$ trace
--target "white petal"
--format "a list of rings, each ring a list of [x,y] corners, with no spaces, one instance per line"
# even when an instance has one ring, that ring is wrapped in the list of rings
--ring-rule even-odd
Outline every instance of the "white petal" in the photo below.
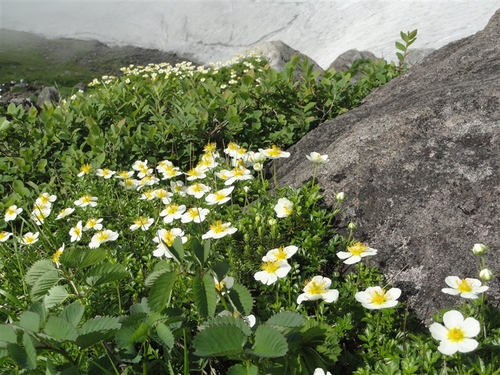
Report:
[[[361,257],[359,256],[351,256],[351,257],[343,261],[345,262],[342,263],[347,264],[353,264],[357,263],[361,261]]]
[[[471,317],[470,317],[466,319],[465,319],[461,326],[461,327],[465,333],[466,337],[473,337],[479,334],[480,330],[480,326],[479,322],[475,319]]]
[[[386,292],[386,296],[393,300],[397,300],[400,296],[401,294],[401,290],[398,288],[391,288],[390,290]]]
[[[457,287],[457,283],[461,281],[461,280],[459,277],[455,276],[449,276],[445,278],[445,281],[447,285],[453,288],[455,288]]]
[[[349,252],[345,252],[341,251],[337,253],[337,257],[339,257],[341,259],[345,259],[350,257],[353,255]]]
[[[457,348],[459,352],[465,353],[470,352],[474,350],[478,347],[478,343],[476,340],[468,338],[467,338],[462,341],[458,343],[457,344]]]
[[[285,264],[281,264],[279,269],[275,271],[275,275],[279,278],[282,278],[286,276],[291,269],[291,266],[287,263]]]
[[[454,310],[453,310],[446,312],[443,316],[443,322],[444,324],[447,328],[460,327],[464,321],[463,315],[458,311]]]
[[[429,331],[430,331],[433,338],[440,341],[448,339],[447,338],[448,330],[442,325],[438,323],[434,323],[429,327]]]
[[[443,340],[445,341],[441,341],[439,346],[437,350],[446,355],[452,355],[457,352],[458,349],[456,344],[451,342],[447,340]]]
[[[302,293],[304,294],[300,294],[297,299],[297,304],[301,304],[303,302],[308,300],[306,293]]]
[[[325,302],[329,303],[333,302],[337,300],[339,296],[339,292],[337,290],[333,289],[334,290],[330,290],[327,292],[322,294],[322,296],[325,301]]]
[[[457,295],[461,293],[456,289],[448,288],[447,288],[443,288],[442,291],[444,293],[452,295]]]

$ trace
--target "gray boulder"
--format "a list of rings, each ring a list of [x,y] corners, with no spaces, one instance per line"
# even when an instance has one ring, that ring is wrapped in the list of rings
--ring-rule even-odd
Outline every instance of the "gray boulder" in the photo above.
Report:
[[[51,86],[50,87],[46,87],[43,89],[38,97],[37,104],[38,106],[42,106],[45,102],[50,102],[55,103],[59,102],[60,98],[58,90],[55,87]]]
[[[356,49],[352,49],[343,53],[336,58],[330,65],[327,69],[335,68],[336,71],[344,71],[351,67],[353,62],[357,60],[364,59],[370,59],[375,61],[380,60],[372,52],[368,51],[359,51]]]
[[[317,180],[323,188],[327,203],[333,204],[335,192],[344,192],[348,197],[338,223],[341,228],[351,221],[358,223],[357,237],[380,252],[369,260],[383,271],[390,285],[401,287],[404,291],[404,297],[422,320],[426,321],[441,308],[461,305],[460,298],[442,293],[447,275],[478,278],[479,258],[470,252],[475,243],[485,243],[490,249],[486,254],[486,265],[496,274],[500,273],[500,73],[500,9],[492,17],[485,29],[472,36],[449,44],[431,54],[419,64],[369,95],[363,105],[319,126],[290,149],[291,157],[278,163],[278,185],[299,186],[311,178],[313,170],[305,156],[313,151],[329,155],[330,162],[319,168]],[[499,307],[500,291],[498,279],[492,279],[486,298],[495,306]]]

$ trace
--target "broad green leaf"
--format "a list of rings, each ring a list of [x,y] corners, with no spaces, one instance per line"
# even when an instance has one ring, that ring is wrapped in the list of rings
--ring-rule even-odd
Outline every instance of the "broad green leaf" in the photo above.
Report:
[[[33,303],[28,309],[28,311],[31,311],[38,314],[40,317],[40,321],[42,326],[45,321],[47,313],[45,305],[42,303]]]
[[[97,318],[89,320],[85,323],[79,331],[79,336],[76,340],[75,343],[82,348],[86,348],[91,346],[103,340],[111,338],[122,325],[118,322],[118,318],[110,317],[105,317]]]
[[[227,274],[229,270],[230,266],[228,263],[224,262],[218,262],[213,265],[212,269],[215,273],[217,277],[217,280],[223,280],[224,278]]]
[[[11,343],[16,343],[17,341],[17,337],[16,333],[14,329],[11,325],[7,325],[3,324],[1,325],[0,326],[0,341]]]
[[[56,270],[52,270],[39,277],[34,284],[30,292],[30,295],[33,301],[40,301],[48,292],[60,279],[59,274]]]
[[[45,168],[47,164],[47,159],[42,159],[38,162],[37,169],[40,171],[44,171]],[[32,108],[34,108],[33,106]]]
[[[242,285],[237,284],[233,285],[233,286],[228,294],[228,296],[237,311],[245,315],[250,315],[253,305],[253,300],[251,294],[247,288]]]
[[[263,358],[272,358],[281,357],[285,355],[288,351],[288,345],[284,336],[284,335],[274,328],[270,326],[266,325],[262,325],[257,328],[255,335],[255,342],[251,350],[249,350],[250,353]]]
[[[409,36],[402,31],[401,30],[400,34],[401,40],[402,38],[407,44],[410,38],[409,37]]]
[[[228,315],[217,316],[212,319],[208,320],[197,328],[201,331],[212,326],[226,326],[230,325],[238,327],[246,336],[250,336],[252,334],[252,330],[249,326],[241,316],[237,317],[228,314]]]
[[[5,117],[1,117],[3,118],[0,118],[0,131],[4,131],[10,129],[12,127],[10,121],[8,121]]]
[[[170,252],[176,260],[180,263],[184,258],[184,246],[183,246],[181,237],[176,237],[173,243],[173,246],[168,248]]]
[[[40,326],[40,315],[34,312],[28,311],[24,311],[20,316],[19,326],[23,328],[31,331],[36,333],[39,332]]]
[[[70,268],[75,268],[80,269],[92,266],[92,265],[100,263],[105,259],[107,254],[105,250],[99,248],[91,249],[77,248],[64,251],[60,258],[60,263]]]
[[[100,166],[104,163],[104,161],[106,158],[106,154],[107,153],[103,152],[97,156],[96,159],[97,164]]]
[[[115,339],[120,348],[125,348],[135,341],[132,337],[139,329],[143,325],[147,318],[147,313],[138,313],[125,318],[122,322],[121,328],[116,332]],[[146,334],[148,328],[146,325]]]
[[[232,325],[210,326],[197,334],[193,341],[193,346],[195,350],[194,354],[203,357],[208,356],[212,357],[237,355],[243,353],[243,347],[247,340],[246,335],[238,328]]]
[[[246,365],[241,364],[237,364],[233,366],[228,370],[227,375],[258,375],[258,369],[259,368],[254,365],[249,365],[249,367],[244,366]]]
[[[203,245],[200,242],[197,238],[195,238],[191,240],[191,245],[193,252],[200,264],[201,266],[205,265],[205,264],[208,259],[210,252],[210,239],[206,240]]]
[[[156,327],[156,334],[158,337],[161,344],[169,349],[173,349],[175,339],[171,331],[166,325],[162,323],[158,323]]]
[[[28,285],[33,286],[38,279],[42,276],[49,272],[52,272],[56,270],[56,268],[54,264],[51,260],[47,259],[43,259],[34,263],[30,268],[25,276],[25,280]]]
[[[44,298],[44,304],[47,309],[49,309],[63,302],[69,295],[66,286],[58,286],[56,285],[51,288],[48,292],[48,293]]]
[[[61,313],[59,317],[64,319],[76,327],[80,322],[83,316],[84,312],[84,307],[77,301],[73,302],[67,306],[65,308]]]
[[[50,336],[60,341],[74,341],[78,338],[78,333],[76,327],[64,319],[56,316],[50,316],[45,327],[45,333]]]
[[[301,314],[288,311],[284,311],[273,316],[266,322],[267,325],[272,326],[277,329],[281,332],[286,334],[292,330],[299,330],[304,327],[305,323],[304,319]]]
[[[130,336],[126,344],[127,345],[131,344],[135,342],[142,343],[142,342],[147,341],[146,340],[148,336],[149,327],[145,322],[141,322],[138,327]]]
[[[170,268],[168,267],[164,268],[156,269],[146,278],[145,282],[145,286],[150,287],[152,286],[159,276],[160,276],[165,273],[170,271]]]
[[[128,276],[129,274],[125,267],[120,264],[103,263],[95,265],[86,272],[86,283],[91,286],[99,286],[108,283],[120,280]]]
[[[405,50],[406,52],[406,47],[401,43],[400,42],[396,42],[395,44],[397,49],[404,52]]]
[[[165,308],[167,304],[170,299],[170,295],[177,276],[176,272],[166,272],[157,278],[152,287],[148,300],[148,304],[150,308],[154,311],[160,312]]]
[[[215,311],[216,303],[216,294],[215,283],[213,279],[210,275],[206,275],[202,278],[201,276],[197,275],[193,280],[193,285],[194,301],[198,311],[202,317],[206,318],[214,315]]]

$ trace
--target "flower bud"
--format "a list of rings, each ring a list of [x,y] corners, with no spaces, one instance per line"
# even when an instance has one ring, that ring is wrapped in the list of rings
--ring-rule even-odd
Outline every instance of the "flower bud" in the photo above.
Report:
[[[488,269],[484,269],[479,272],[479,278],[484,281],[488,281],[492,279],[494,276],[492,272]]]
[[[254,219],[256,225],[258,225],[260,222],[262,218],[261,216],[257,214]]]
[[[480,244],[478,243],[474,245],[472,250],[474,254],[479,255],[480,255],[486,252],[488,249],[484,244]]]
[[[244,186],[243,189],[245,193],[248,193],[249,189],[249,187],[248,186]]]
[[[268,221],[269,226],[273,226],[277,224],[277,220],[273,218],[270,218]]]
[[[335,195],[335,199],[339,202],[345,201],[346,197],[344,192],[340,192]]]
[[[353,230],[355,230],[357,228],[357,224],[354,222],[350,222],[348,225],[348,229]]]

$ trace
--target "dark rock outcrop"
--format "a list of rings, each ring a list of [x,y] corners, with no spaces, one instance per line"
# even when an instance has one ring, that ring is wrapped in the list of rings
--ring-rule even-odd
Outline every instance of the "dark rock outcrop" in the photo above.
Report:
[[[486,254],[487,266],[496,274],[500,273],[500,74],[500,9],[491,19],[485,29],[472,36],[449,44],[433,53],[407,72],[369,95],[362,106],[319,126],[289,150],[292,155],[278,164],[279,186],[289,185],[298,186],[311,178],[313,169],[304,155],[313,151],[329,155],[330,162],[318,169],[318,181],[324,187],[326,201],[332,204],[335,192],[343,191],[349,198],[345,203],[340,225],[353,221],[358,223],[357,237],[380,251],[372,260],[385,274],[389,283],[402,288],[406,298],[421,319],[426,321],[440,308],[460,305],[460,298],[441,293],[446,275],[478,278],[478,258],[470,252],[475,243],[484,243],[491,249]],[[500,292],[498,279],[493,279],[486,297],[494,305],[499,306]]]
[[[58,91],[55,87],[51,86],[50,87],[46,87],[43,89],[38,97],[37,106],[42,106],[45,102],[58,103],[60,99],[59,93]]]
[[[336,58],[330,65],[327,69],[335,68],[336,71],[344,71],[351,67],[353,62],[356,60],[364,59],[379,60],[372,52],[368,51],[359,51],[356,49],[352,49],[343,53]]]

